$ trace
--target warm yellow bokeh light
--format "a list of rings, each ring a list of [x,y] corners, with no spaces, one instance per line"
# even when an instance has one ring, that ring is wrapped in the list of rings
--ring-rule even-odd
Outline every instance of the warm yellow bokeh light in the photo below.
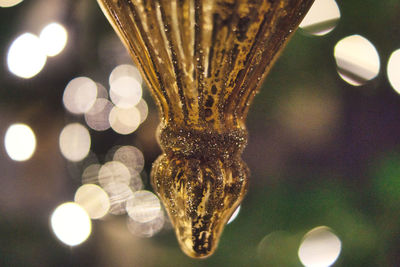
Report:
[[[67,42],[68,36],[66,29],[61,25],[58,23],[51,23],[49,24],[43,28],[39,36],[40,40],[45,51],[48,57],[49,56],[55,56],[59,54],[65,47]]]
[[[114,131],[120,134],[126,135],[131,133],[133,132],[139,127],[141,119],[140,118],[140,113],[137,108],[133,107],[134,108],[124,109],[120,108],[116,106],[114,106],[110,113],[109,120],[111,127]]]
[[[77,162],[83,160],[88,154],[90,149],[91,143],[91,139],[90,135],[88,131],[85,127],[78,123],[73,123],[64,127],[60,135],[59,140],[59,145],[61,152],[65,158],[71,161]]]
[[[337,43],[334,49],[334,56],[337,64],[338,72],[341,78],[350,84],[356,86],[361,85],[377,76],[380,69],[380,59],[377,50],[371,42],[365,38],[359,35],[353,35],[344,38]]]
[[[392,53],[389,59],[387,67],[387,75],[390,83],[394,90],[400,94],[400,48]]]
[[[8,128],[4,139],[5,147],[6,151],[10,158],[16,161],[24,161],[29,159],[33,154],[36,148],[36,138],[34,133],[30,127],[24,124],[13,124]]]
[[[336,235],[332,233],[331,229],[325,226],[322,226],[314,228],[305,235],[301,244],[298,251],[298,255],[300,260],[304,266],[311,267],[327,267],[333,264],[337,259],[341,251],[341,241]]]
[[[33,77],[39,73],[43,68],[46,62],[47,58],[46,54],[43,48],[39,38],[35,35],[30,33],[25,33],[18,37],[11,45],[8,52],[7,61],[8,67],[11,72],[17,76],[28,79]]]
[[[78,77],[71,80],[67,85],[64,91],[63,98],[63,102],[66,109],[70,112],[76,114],[82,114],[90,110],[94,104],[97,98],[97,91],[98,93],[97,84],[93,80],[87,77]]]
[[[12,7],[22,2],[24,0],[0,0],[0,7],[6,8],[8,7]]]
[[[324,35],[332,31],[335,27],[337,23],[340,18],[340,11],[338,6],[335,0],[316,0],[301,23],[299,27],[306,31],[306,32],[310,34],[319,36]]]
[[[91,221],[86,211],[82,207],[75,203],[71,202],[67,202],[57,207],[51,216],[51,226],[54,233],[59,240],[66,244],[70,246],[75,246],[80,244],[86,240],[89,236],[91,232]]]
[[[108,212],[110,208],[110,200],[108,194],[100,187],[96,185],[92,184],[85,184],[78,188],[75,194],[74,201],[84,208],[88,214],[92,219],[99,219],[105,216]]]

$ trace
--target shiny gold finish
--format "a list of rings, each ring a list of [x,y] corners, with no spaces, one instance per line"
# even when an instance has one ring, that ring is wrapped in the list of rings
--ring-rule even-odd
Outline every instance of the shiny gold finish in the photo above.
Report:
[[[250,104],[269,69],[314,0],[98,0],[104,12],[139,67],[158,105],[161,117],[159,140],[163,153],[153,165],[152,184],[162,200],[173,224],[180,246],[186,254],[192,257],[208,257],[215,251],[224,226],[245,195],[249,171],[240,156],[246,144],[247,136],[245,121]]]

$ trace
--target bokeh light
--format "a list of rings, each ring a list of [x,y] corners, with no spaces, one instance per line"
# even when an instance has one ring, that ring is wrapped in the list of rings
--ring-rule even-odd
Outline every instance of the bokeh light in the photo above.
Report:
[[[36,35],[29,33],[24,33],[14,40],[9,49],[7,58],[7,62],[9,70],[14,74],[19,77],[28,79],[33,77],[39,73],[43,68],[46,62],[47,58],[46,54],[42,46],[40,39]]]
[[[104,187],[111,183],[124,184],[129,185],[131,177],[131,175],[128,168],[122,163],[118,161],[111,161],[106,163],[100,168],[99,173],[99,183]]]
[[[336,261],[339,256],[341,249],[341,241],[336,235],[332,233],[331,229],[325,226],[321,226],[315,228],[310,231],[305,235],[301,244],[298,251],[298,255],[300,260],[304,266],[311,267],[326,267],[332,265]]]
[[[134,192],[132,197],[127,201],[126,208],[128,215],[134,220],[140,223],[145,223],[153,220],[158,217],[161,212],[162,213],[160,200],[158,198],[154,193],[144,190]]]
[[[141,223],[137,221],[134,220],[128,216],[127,221],[128,230],[134,235],[140,237],[145,238],[149,238],[161,231],[165,223],[166,218],[163,212],[160,212],[158,216],[154,219],[145,223]]]
[[[144,122],[146,119],[148,115],[148,107],[147,102],[143,99],[142,98],[136,106],[136,107],[139,111],[140,115],[140,124]]]
[[[109,77],[109,82],[110,86],[117,80],[122,77],[130,77],[138,81],[140,85],[141,83],[142,85],[142,78],[139,71],[135,66],[128,64],[122,64],[114,68]]]
[[[239,213],[240,209],[241,206],[239,205],[231,216],[227,223],[228,224],[232,223],[231,222],[235,220]]]
[[[113,103],[117,106],[121,108],[129,108],[133,107],[138,104],[142,96],[142,89],[141,85],[137,79],[127,76],[123,76],[115,80],[110,86],[110,97]]]
[[[100,187],[96,185],[92,184],[85,184],[78,188],[75,194],[74,201],[84,208],[88,214],[92,219],[98,219],[104,217],[108,212],[110,208],[110,202],[108,194]]]
[[[324,35],[332,31],[335,27],[340,18],[340,11],[338,6],[335,0],[316,0],[301,23],[300,26],[303,30],[310,34],[319,36]]]
[[[397,49],[390,55],[387,66],[387,75],[390,83],[393,88],[396,92],[400,93],[400,49]]]
[[[87,77],[78,77],[71,80],[67,85],[64,92],[63,97],[63,101],[64,105],[69,112],[76,114],[82,114],[89,111],[94,104],[96,100],[97,96],[97,85],[94,81]]]
[[[133,146],[120,146],[115,152],[113,156],[113,161],[118,161],[122,163],[127,167],[139,173],[143,170],[144,164],[145,163],[143,153],[137,148]]]
[[[140,113],[136,107],[134,107],[127,109],[120,108],[116,106],[114,106],[110,113],[109,117],[109,121],[112,129],[116,132],[120,134],[125,135],[129,134],[133,132],[139,127],[141,119],[140,117]]]
[[[334,51],[334,55],[336,62],[339,75],[345,81],[354,86],[359,86],[372,79],[378,75],[380,68],[380,59],[377,50],[371,42],[365,38],[359,35],[353,35],[344,38],[335,45]]]
[[[57,207],[51,216],[51,226],[54,233],[60,241],[70,246],[75,246],[80,244],[86,240],[89,236],[91,232],[91,221],[86,211],[82,207],[75,203],[71,202],[67,202]]]
[[[71,161],[80,161],[85,158],[88,154],[90,149],[91,143],[91,138],[88,130],[82,125],[78,123],[72,123],[64,127],[60,135],[59,140],[59,144],[61,152],[65,158]]]
[[[33,154],[36,148],[36,138],[34,133],[30,127],[24,124],[13,124],[7,129],[4,140],[5,146],[6,151],[10,158],[16,161],[24,161],[29,159]]]
[[[103,98],[98,98],[93,105],[88,112],[86,112],[84,116],[86,122],[88,126],[94,130],[99,131],[104,131],[110,128],[109,117],[109,115],[113,107],[112,103],[108,100]]]
[[[122,183],[111,182],[102,187],[107,193],[109,195],[111,208],[110,206],[109,214],[110,213],[116,215],[121,215],[126,213],[126,206],[127,200],[132,198],[133,197],[133,193],[129,185]]]
[[[6,8],[8,7],[12,7],[22,2],[24,0],[0,0],[0,7]]]
[[[289,233],[284,231],[275,231],[265,236],[258,245],[257,250],[257,257],[262,267],[265,265],[270,266],[299,266],[299,261],[297,255],[298,241],[296,237]]]
[[[95,184],[99,182],[98,178],[99,174],[99,169],[100,171],[101,165],[99,164],[91,164],[85,168],[82,174],[82,184]]]
[[[59,54],[65,47],[67,42],[68,36],[66,29],[61,25],[58,23],[53,22],[44,27],[41,32],[39,36],[42,45],[48,57],[49,56],[55,56]]]

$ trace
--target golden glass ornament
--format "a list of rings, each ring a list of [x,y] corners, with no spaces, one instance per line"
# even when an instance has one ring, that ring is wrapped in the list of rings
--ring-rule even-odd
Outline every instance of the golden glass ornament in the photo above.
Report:
[[[146,81],[159,108],[161,120],[158,137],[163,153],[153,165],[151,179],[153,187],[163,202],[173,225],[181,248],[189,256],[198,258],[210,256],[215,250],[224,227],[232,214],[241,202],[246,192],[249,174],[248,168],[240,157],[247,141],[245,120],[252,100],[278,55],[312,4],[314,0],[98,0],[106,16],[128,49]]]

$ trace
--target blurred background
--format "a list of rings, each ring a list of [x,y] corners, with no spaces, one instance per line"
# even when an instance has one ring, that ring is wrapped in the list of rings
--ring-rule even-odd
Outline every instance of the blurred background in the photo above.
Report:
[[[254,102],[247,121],[250,138],[243,157],[251,169],[250,188],[246,198],[225,229],[218,249],[212,257],[204,260],[190,259],[181,252],[162,206],[149,185],[149,175],[152,163],[161,152],[155,138],[158,114],[150,95],[137,70],[95,1],[52,0],[44,1],[0,0],[0,266],[397,266],[400,259],[400,49],[399,1],[317,0],[308,15],[275,65]]]

